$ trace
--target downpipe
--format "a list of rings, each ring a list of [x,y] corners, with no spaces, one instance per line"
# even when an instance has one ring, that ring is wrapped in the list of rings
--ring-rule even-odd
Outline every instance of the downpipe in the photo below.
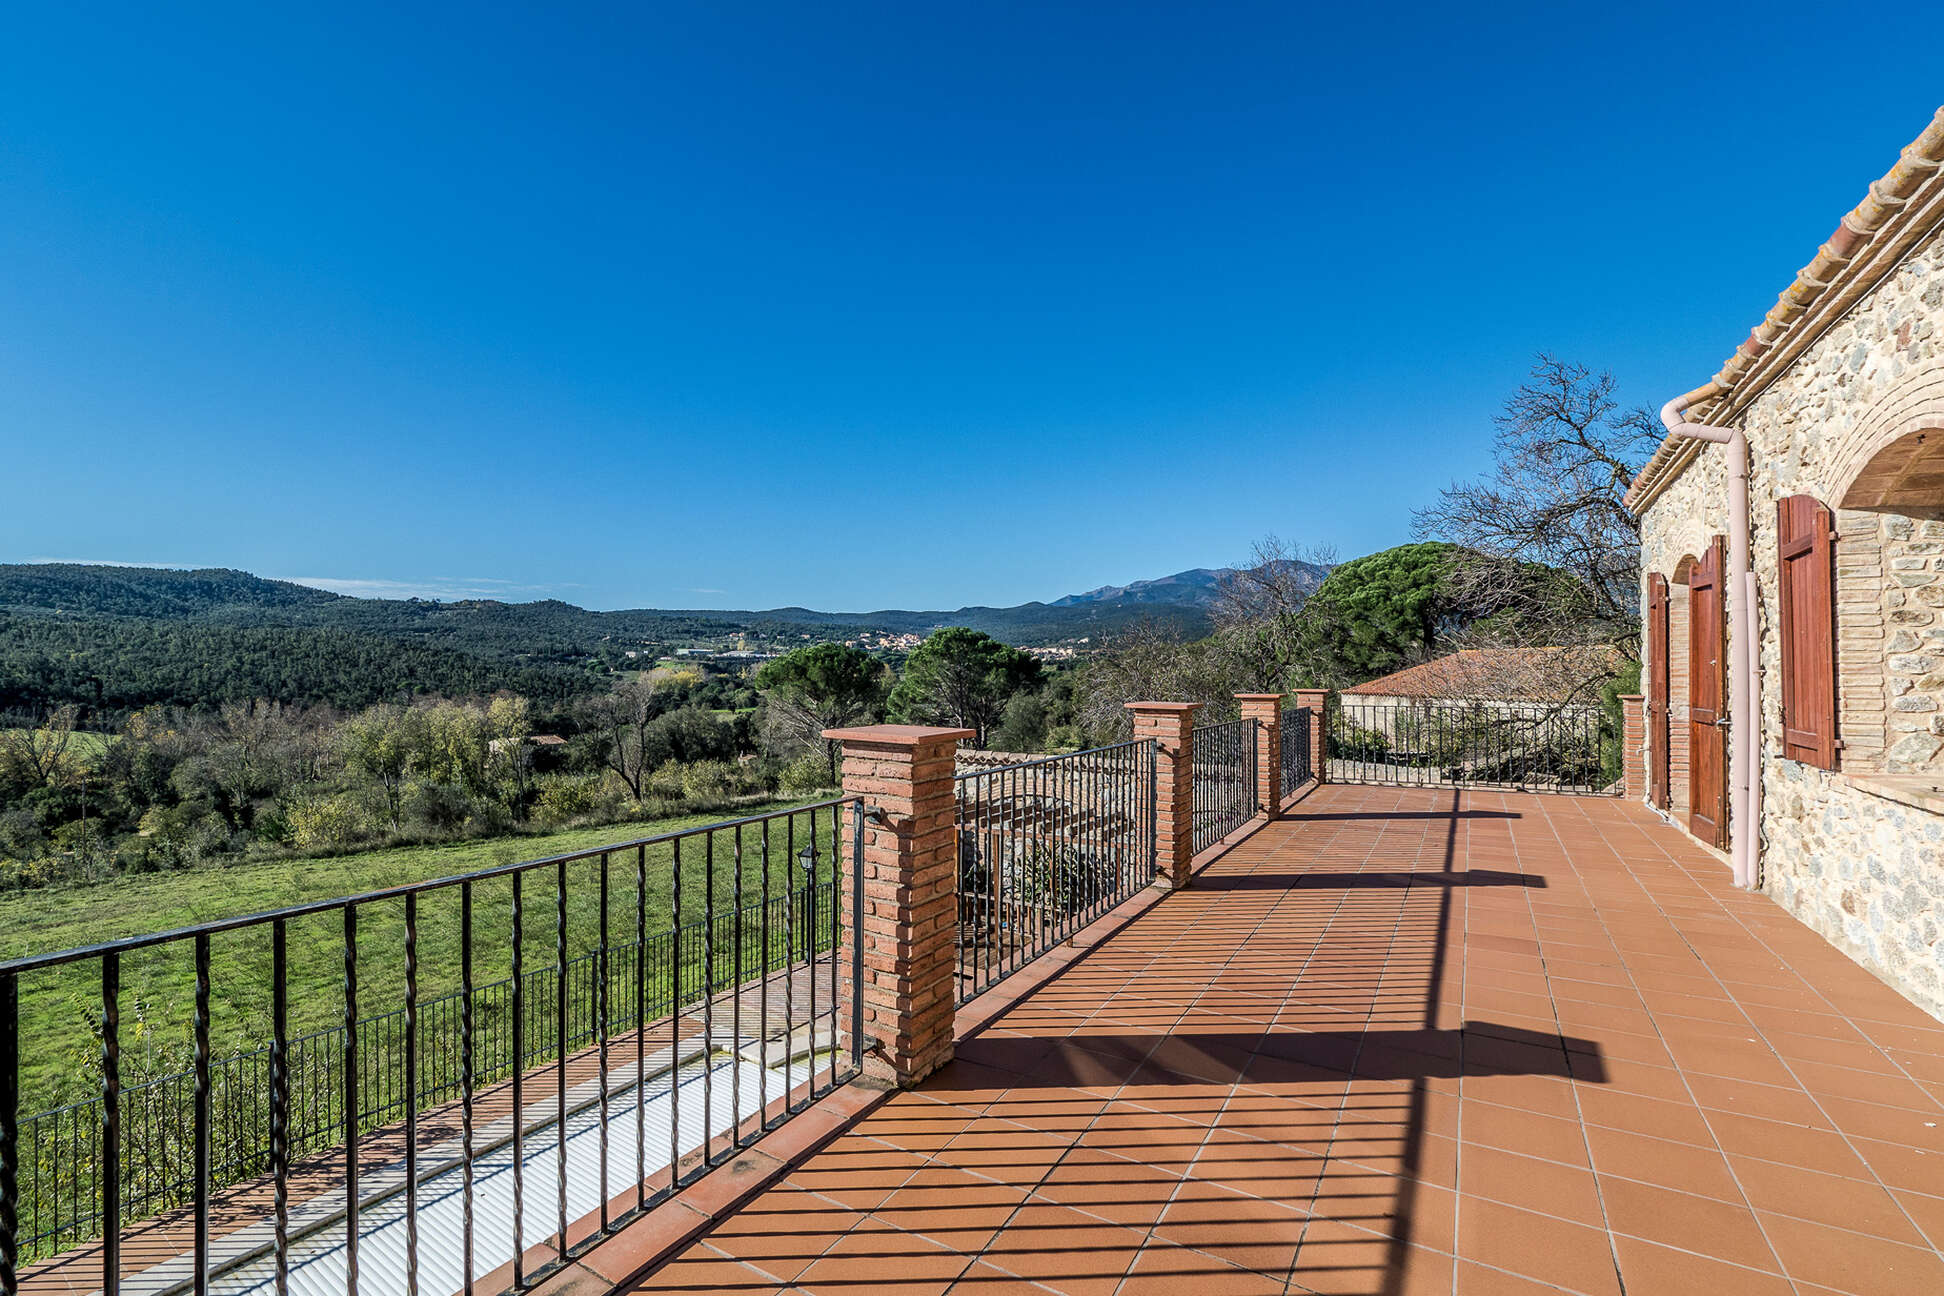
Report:
[[[1761,619],[1760,592],[1755,573],[1751,569],[1745,575],[1749,633],[1746,637],[1746,665],[1751,722],[1746,746],[1749,775],[1748,802],[1747,887],[1754,890],[1760,883],[1762,848],[1761,834],[1763,790],[1761,774],[1761,672],[1760,641]]]
[[[1659,415],[1670,436],[1716,444],[1725,447],[1729,473],[1728,571],[1725,575],[1731,596],[1728,657],[1731,754],[1730,789],[1730,856],[1735,885],[1751,889],[1756,883],[1758,826],[1755,821],[1759,779],[1755,769],[1760,729],[1755,673],[1758,649],[1754,613],[1754,578],[1750,557],[1749,466],[1746,439],[1742,430],[1685,421],[1687,408],[1720,392],[1719,383],[1712,382],[1665,403]]]

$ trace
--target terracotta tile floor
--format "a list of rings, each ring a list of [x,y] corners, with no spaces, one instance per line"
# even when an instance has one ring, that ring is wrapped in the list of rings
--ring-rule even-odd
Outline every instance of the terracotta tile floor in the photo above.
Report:
[[[1600,799],[1329,786],[1209,866],[1191,890],[1163,898],[1078,953],[959,1048],[959,1060],[915,1091],[895,1096],[644,1282],[641,1291],[844,1293],[1425,1293],[1944,1293],[1944,1029],[1762,897],[1731,890],[1723,866],[1635,805]]]

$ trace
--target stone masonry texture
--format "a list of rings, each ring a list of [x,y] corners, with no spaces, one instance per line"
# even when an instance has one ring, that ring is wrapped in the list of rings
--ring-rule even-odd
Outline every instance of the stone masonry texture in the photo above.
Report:
[[[1935,1015],[1944,1015],[1944,817],[1884,793],[1888,779],[1944,779],[1944,497],[1933,507],[1842,508],[1845,494],[1878,454],[1914,435],[1944,429],[1944,246],[1935,230],[1736,416],[1750,443],[1752,554],[1759,590],[1762,887],[1797,916]],[[1776,597],[1778,566],[1775,500],[1795,494],[1813,495],[1834,512],[1839,770],[1829,771],[1781,757],[1780,643]],[[1727,527],[1725,459],[1710,445],[1648,506],[1642,517],[1643,569],[1670,577]],[[1673,583],[1670,658],[1675,819],[1685,823],[1685,586]]]

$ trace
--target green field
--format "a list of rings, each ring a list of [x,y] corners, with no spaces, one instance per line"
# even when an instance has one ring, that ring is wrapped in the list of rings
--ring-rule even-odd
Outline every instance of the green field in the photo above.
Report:
[[[448,845],[384,849],[329,859],[279,861],[123,878],[89,887],[31,892],[0,900],[0,957],[9,958],[154,932],[600,847],[722,821],[718,814]],[[96,1093],[101,962],[92,960],[20,976],[23,1115]],[[195,982],[192,942],[184,940],[123,955],[121,1007],[124,1083],[190,1066]],[[270,928],[264,925],[212,936],[212,1050],[217,1057],[261,1046],[270,1037]],[[290,1029],[294,1035],[336,1026],[343,1016],[343,910],[333,909],[288,923]],[[683,921],[700,918],[711,855],[717,906],[729,909],[740,878],[745,904],[760,899],[763,882],[763,832],[758,826],[742,831],[740,871],[735,833],[721,830],[682,844]],[[393,899],[360,906],[358,917],[358,1009],[361,1017],[400,1006],[404,991],[404,901]],[[427,893],[418,900],[419,985],[424,999],[455,991],[461,985],[460,888]],[[510,975],[512,880],[502,877],[474,884],[474,980],[482,985]],[[556,954],[556,869],[529,871],[521,881],[526,968],[550,966]],[[600,860],[588,858],[567,867],[567,942],[570,958],[600,943]],[[769,823],[768,877],[775,895],[802,878],[792,855],[812,835],[809,811]],[[635,848],[610,857],[609,939],[616,944],[633,940],[637,905]],[[667,843],[646,848],[645,908],[650,935],[669,926],[674,892],[673,849]],[[814,814],[820,877],[829,878],[833,821],[828,809]],[[803,803],[778,801],[738,812],[753,815]]]
[[[118,734],[81,730],[76,730],[70,733],[68,750],[75,757],[84,762],[92,762],[98,759],[108,746],[120,740]],[[0,727],[0,733],[15,734],[29,731],[13,728]]]

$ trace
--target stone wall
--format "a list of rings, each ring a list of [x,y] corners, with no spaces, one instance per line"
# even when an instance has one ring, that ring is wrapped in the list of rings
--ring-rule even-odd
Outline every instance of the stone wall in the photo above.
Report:
[[[1907,512],[1837,508],[1850,484],[1875,453],[1917,430],[1944,425],[1944,244],[1935,235],[1802,354],[1737,417],[1750,446],[1752,554],[1759,590],[1762,886],[1796,915],[1933,1013],[1944,1012],[1944,816],[1879,794],[1883,775],[1944,772],[1944,511]],[[1795,494],[1811,494],[1832,507],[1837,523],[1837,652],[1840,773],[1781,758],[1780,648],[1774,603],[1778,572],[1775,500]],[[1711,536],[1726,530],[1725,451],[1708,445],[1644,512],[1643,569],[1675,576],[1683,556],[1699,556]],[[1686,712],[1685,649],[1670,646],[1673,733],[1682,734]],[[1684,626],[1685,588],[1671,586],[1675,626]],[[1685,824],[1686,798],[1677,792],[1674,818]]]
[[[1933,1014],[1944,1018],[1944,816],[1870,795],[1844,776],[1792,761],[1767,761],[1763,818],[1765,834],[1764,889],[1804,922]]]
[[[1833,508],[1837,518],[1839,645],[1838,705],[1844,769],[1854,773],[1944,770],[1944,576],[1935,561],[1944,550],[1944,511],[1914,517],[1901,512],[1838,509],[1846,489],[1871,456],[1898,438],[1926,426],[1944,427],[1944,346],[1935,324],[1944,318],[1944,242],[1934,236],[1823,336],[1749,406],[1743,423],[1751,449],[1751,491],[1755,566],[1763,596],[1772,600],[1777,574],[1775,499],[1810,494]],[[1777,678],[1780,645],[1771,634],[1763,642],[1763,676]],[[1779,728],[1779,692],[1764,689],[1765,730]]]
[[[1687,566],[1704,554],[1713,537],[1727,529],[1727,477],[1720,453],[1705,453],[1673,482],[1642,518],[1643,608],[1645,604],[1644,573],[1657,571],[1669,579],[1669,813],[1685,828],[1690,805],[1689,758],[1689,626]],[[1643,663],[1645,680],[1649,663]]]

